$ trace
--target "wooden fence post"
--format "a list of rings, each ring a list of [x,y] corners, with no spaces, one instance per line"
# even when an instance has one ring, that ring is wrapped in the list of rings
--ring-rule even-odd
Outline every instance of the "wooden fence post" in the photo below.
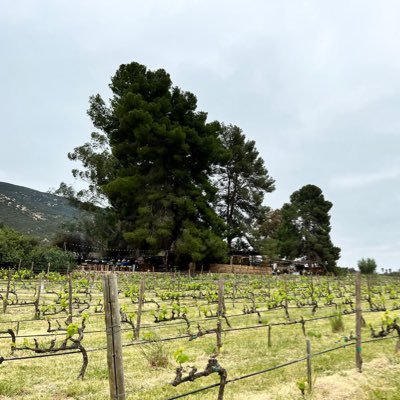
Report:
[[[49,261],[47,268],[47,275],[48,275],[50,271],[50,267],[51,263]]]
[[[232,292],[232,296],[233,308],[235,308],[236,294],[237,287],[236,286],[236,278],[235,280],[236,276],[234,275],[233,274],[233,279]]]
[[[355,354],[356,362],[356,367],[361,374],[362,370],[362,360],[361,349],[362,351],[361,344],[362,339],[361,336],[362,319],[361,300],[361,276],[359,272],[356,275],[355,285],[356,299],[356,356]]]
[[[220,317],[226,314],[226,309],[224,299],[224,281],[222,277],[220,277],[218,283],[218,316]]]
[[[138,300],[137,319],[135,331],[135,340],[139,339],[141,323],[142,305],[143,307],[145,288],[145,281],[143,278],[140,282]]]
[[[39,319],[40,317],[40,308],[39,308],[41,292],[42,288],[42,278],[40,278],[38,282],[37,295],[37,296],[34,303],[35,309],[35,319]]]
[[[271,325],[268,325],[268,347],[271,347],[272,346],[271,339]]]
[[[10,290],[10,286],[12,275],[12,271],[10,268],[8,271],[8,275],[6,291],[5,297],[3,300],[3,313],[6,313],[7,308],[8,304],[9,294]]]
[[[72,302],[73,291],[72,288],[72,278],[70,274],[68,276],[68,305],[69,315],[67,320],[70,325],[73,321],[73,318],[72,313],[73,315]]]
[[[306,342],[307,362],[307,373],[308,391],[311,392],[312,390],[312,373],[311,354],[311,344],[310,339],[307,339]]]
[[[290,320],[290,317],[288,309],[288,292],[287,281],[287,277],[285,276],[282,278],[284,279],[284,283],[285,299],[284,298],[285,306],[284,304],[285,314],[287,319]]]
[[[113,274],[108,274],[103,276],[104,303],[105,309],[105,314],[107,341],[107,356],[110,392],[110,398],[113,400],[125,400],[124,376],[122,350],[120,312],[118,297],[117,277]]]

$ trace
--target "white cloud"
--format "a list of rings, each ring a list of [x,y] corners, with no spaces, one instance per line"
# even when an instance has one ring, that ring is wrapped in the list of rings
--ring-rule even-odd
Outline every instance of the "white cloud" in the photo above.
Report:
[[[398,229],[393,210],[393,185],[388,185],[400,177],[400,124],[398,114],[400,106],[400,5],[396,0],[377,2],[373,0],[335,1],[256,0],[249,2],[234,0],[170,0],[166,1],[44,0],[40,2],[0,0],[3,12],[0,16],[0,52],[6,55],[0,67],[1,98],[0,107],[3,111],[0,180],[41,189],[57,186],[60,181],[70,181],[70,171],[74,166],[66,160],[66,153],[89,139],[90,123],[85,113],[89,95],[99,92],[107,98],[109,78],[122,62],[138,61],[152,68],[166,68],[174,83],[198,96],[200,109],[209,112],[210,118],[239,125],[250,139],[254,139],[270,173],[276,180],[277,191],[270,196],[276,208],[289,199],[290,193],[311,182],[329,190],[328,200],[334,201],[334,222],[341,232],[350,232],[356,241],[351,244],[337,242],[343,249],[343,265],[355,261],[351,248],[361,247],[360,254],[368,250],[364,242],[373,243],[384,236],[389,249],[381,252],[382,262],[396,264],[389,251],[397,252],[397,243],[390,239]],[[356,219],[354,209],[362,206],[363,218]],[[379,193],[371,193],[375,184],[381,184]]]
[[[357,188],[374,185],[381,182],[394,180],[400,177],[400,167],[395,167],[395,168],[367,173],[355,173],[338,176],[331,178],[330,185],[331,187],[339,189],[350,189]]]

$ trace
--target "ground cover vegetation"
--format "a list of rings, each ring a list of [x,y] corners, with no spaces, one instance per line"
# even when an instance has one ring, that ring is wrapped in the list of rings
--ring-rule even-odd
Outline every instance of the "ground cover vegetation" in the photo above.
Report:
[[[137,273],[118,275],[119,298],[121,319],[126,392],[128,399],[167,399],[212,384],[227,380],[223,399],[335,398],[340,399],[396,399],[398,394],[399,342],[400,285],[397,277],[378,275],[365,276],[362,280],[362,303],[363,317],[362,340],[363,374],[354,372],[355,334],[355,299],[354,276],[340,277],[263,276],[231,275],[220,276],[207,274],[190,277],[179,274]],[[6,311],[0,314],[0,398],[17,399],[105,399],[109,396],[103,299],[101,275],[74,272],[71,278],[56,273],[33,275],[30,270],[19,270],[9,276],[7,271],[1,271],[0,294]],[[308,393],[305,357],[306,339],[312,341],[313,391]],[[217,399],[217,387],[186,397],[192,399]],[[234,380],[293,360],[302,360],[297,363],[239,380]],[[137,317],[142,280],[145,286],[140,326]],[[221,277],[224,284],[221,297]]]
[[[88,113],[96,130],[87,143],[77,147],[68,154],[69,159],[80,163],[81,167],[73,169],[73,176],[86,182],[87,189],[77,191],[70,185],[62,183],[56,192],[69,198],[76,204],[101,215],[84,226],[72,226],[66,230],[64,239],[79,229],[106,248],[129,248],[155,252],[166,250],[176,255],[175,264],[187,266],[189,262],[225,262],[229,253],[252,250],[270,257],[308,258],[310,262],[323,264],[329,271],[334,271],[340,252],[330,241],[330,211],[332,204],[324,198],[321,189],[313,185],[307,185],[295,192],[281,210],[273,210],[264,204],[265,195],[275,190],[275,180],[270,176],[253,140],[248,139],[238,126],[207,120],[207,113],[197,110],[197,100],[194,94],[174,86],[168,73],[162,69],[152,71],[137,62],[119,66],[110,83],[111,97],[108,102],[98,94],[91,97]]]

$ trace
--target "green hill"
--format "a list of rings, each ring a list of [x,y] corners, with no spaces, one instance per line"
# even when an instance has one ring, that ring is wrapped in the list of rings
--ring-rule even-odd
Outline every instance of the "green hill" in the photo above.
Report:
[[[51,238],[59,229],[63,223],[76,220],[82,215],[82,211],[70,204],[68,199],[51,194],[42,192],[28,188],[3,182],[0,182],[0,222],[20,232],[42,238]]]

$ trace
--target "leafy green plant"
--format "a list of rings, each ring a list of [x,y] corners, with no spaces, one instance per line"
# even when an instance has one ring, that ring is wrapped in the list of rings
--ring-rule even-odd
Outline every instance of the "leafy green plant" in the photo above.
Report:
[[[305,394],[306,390],[308,386],[308,385],[305,379],[301,379],[297,381],[296,384],[302,395],[303,397]]]
[[[181,366],[183,366],[181,365],[189,360],[189,359],[188,355],[185,353],[183,348],[180,348],[176,350],[173,355],[176,362]]]

